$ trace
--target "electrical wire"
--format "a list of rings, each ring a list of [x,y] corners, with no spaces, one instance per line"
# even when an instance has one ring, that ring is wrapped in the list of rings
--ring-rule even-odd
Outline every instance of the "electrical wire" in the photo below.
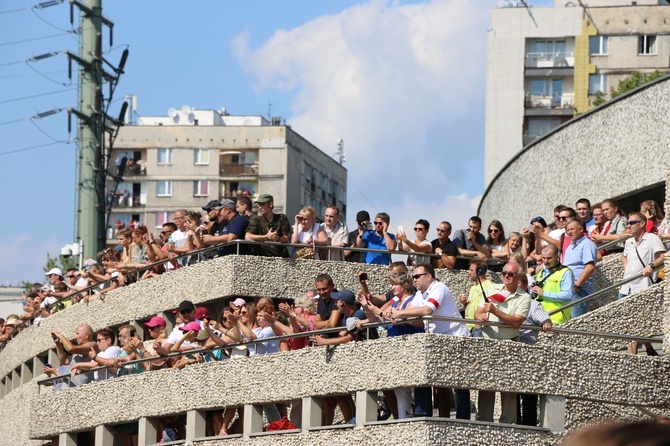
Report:
[[[32,77],[40,75],[42,75],[38,73],[38,74],[25,73],[27,74],[20,74],[10,75],[0,76],[0,79],[21,78],[22,77]],[[60,70],[56,71],[52,71],[46,72],[43,74],[59,74],[66,73],[69,71],[65,70]]]
[[[60,28],[47,21],[47,20],[43,18],[36,12],[37,7],[36,9],[34,6],[29,8],[32,13],[39,19],[49,26],[60,31],[65,32],[69,32],[73,29],[69,30],[61,28]]]
[[[0,104],[15,102],[22,100],[45,96],[50,95],[76,90],[76,88],[67,88],[69,89],[64,89],[62,90],[44,93],[23,97],[5,100],[4,101],[0,101]]]
[[[24,7],[26,8],[21,8],[12,10],[0,11],[0,15],[8,14],[17,12],[26,11],[31,9],[31,7]]]
[[[11,154],[16,153],[32,150],[40,148],[54,145],[63,143],[66,144],[70,144],[71,142],[72,141],[67,141],[65,142],[52,142],[18,149],[2,152],[0,152],[0,156],[3,156]]]
[[[37,74],[45,79],[58,85],[64,86],[66,87],[72,85],[72,81],[70,78],[69,83],[63,83],[49,77],[44,74],[42,74],[39,70],[35,69],[27,60],[26,65]]]
[[[76,34],[76,31],[67,31],[69,32],[65,32],[51,35],[16,41],[1,43],[0,42],[0,47],[3,47],[13,45],[41,40],[48,39],[65,35],[70,34]]]
[[[57,143],[67,143],[67,140],[63,141],[64,140],[59,140],[55,138],[50,135],[45,131],[36,123],[34,118],[31,118],[30,121],[38,130],[50,139]]]

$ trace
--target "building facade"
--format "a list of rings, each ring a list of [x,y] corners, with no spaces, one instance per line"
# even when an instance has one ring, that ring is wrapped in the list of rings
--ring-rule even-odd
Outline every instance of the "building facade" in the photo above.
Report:
[[[525,146],[558,127],[577,115],[593,108],[593,101],[598,97],[609,99],[609,90],[634,71],[647,72],[659,71],[667,72],[670,66],[670,5],[663,0],[591,0],[585,8],[577,1],[555,0],[554,7],[526,8],[522,2],[504,1],[503,8],[493,9],[487,39],[487,57],[485,155],[485,185],[489,184],[506,163]]]
[[[107,189],[108,226],[107,239],[112,243],[118,229],[131,225],[131,221],[144,223],[151,231],[172,220],[172,213],[178,209],[198,210],[209,200],[247,195],[253,200],[260,194],[272,194],[275,200],[275,211],[288,214],[290,221],[303,205],[313,205],[321,219],[327,206],[334,205],[346,216],[346,169],[329,156],[277,119],[271,123],[260,116],[232,116],[212,110],[196,110],[186,106],[179,110],[170,108],[167,116],[139,118],[137,124],[122,127],[115,141],[110,160],[111,171],[123,179],[117,184],[113,175],[108,176]]]

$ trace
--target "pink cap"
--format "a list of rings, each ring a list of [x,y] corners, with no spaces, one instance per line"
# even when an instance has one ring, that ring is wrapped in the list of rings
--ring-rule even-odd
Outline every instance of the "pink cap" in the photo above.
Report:
[[[150,321],[144,324],[147,327],[152,327],[160,326],[164,328],[167,326],[166,322],[163,317],[159,316],[153,316]]]
[[[199,322],[193,321],[186,324],[181,327],[179,327],[180,330],[185,331],[199,331],[201,330],[201,326]]]
[[[241,298],[238,298],[231,302],[230,303],[230,304],[239,308],[245,305],[246,303],[246,301],[245,300]]]

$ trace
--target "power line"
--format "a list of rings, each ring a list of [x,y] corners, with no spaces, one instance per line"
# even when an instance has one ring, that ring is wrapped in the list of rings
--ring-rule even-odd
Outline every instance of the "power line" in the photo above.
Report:
[[[0,79],[8,79],[12,78],[31,77],[40,76],[43,74],[37,73],[23,73],[25,74],[20,74],[10,75],[0,76]],[[65,70],[57,70],[59,71],[54,71],[44,72],[44,74],[57,74],[66,73],[69,71]]]
[[[32,9],[29,7],[25,7],[27,8],[21,8],[12,10],[0,11],[0,15],[8,14],[17,12],[26,11]]]
[[[69,34],[76,34],[76,31],[72,30],[73,31],[69,31],[51,35],[16,41],[3,43],[0,43],[0,47],[8,46],[18,44],[24,43],[53,38]]]
[[[0,101],[0,104],[3,104],[12,102],[16,102],[22,100],[45,96],[50,95],[67,92],[69,91],[76,90],[76,88],[68,88],[62,90],[44,93],[23,97],[5,100],[4,101]]]
[[[3,156],[15,153],[27,151],[36,149],[48,146],[59,144],[69,144],[73,142],[71,141],[63,141],[59,142],[52,142],[34,146],[27,147],[19,149],[12,150],[4,152],[0,152],[0,156]]]

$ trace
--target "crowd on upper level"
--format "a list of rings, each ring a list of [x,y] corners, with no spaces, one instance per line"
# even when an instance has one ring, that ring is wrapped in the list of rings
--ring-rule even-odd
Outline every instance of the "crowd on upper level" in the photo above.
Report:
[[[201,207],[205,213],[176,210],[174,222],[164,224],[156,237],[142,225],[118,232],[119,245],[99,253],[99,260],[87,259],[83,270],[49,270],[46,284],[35,284],[25,298],[24,314],[9,316],[1,328],[5,338],[24,321],[37,322],[76,303],[103,298],[115,288],[186,266],[193,251],[238,239],[271,244],[226,245],[203,255],[220,256],[236,253],[299,258],[328,259],[360,263],[360,290],[337,290],[331,277],[324,273],[315,278],[315,288],[296,298],[280,302],[266,297],[252,300],[237,297],[217,315],[186,300],[174,312],[174,329],[167,334],[168,321],[157,315],[145,324],[149,340],[142,339],[131,325],[94,331],[85,322],[77,328],[74,341],[58,333],[52,333],[61,366],[45,365],[47,376],[71,376],[56,386],[75,386],[111,377],[169,367],[179,369],[194,363],[224,360],[235,355],[259,355],[322,345],[334,345],[377,337],[379,332],[361,329],[366,322],[389,321],[388,337],[424,332],[519,341],[533,344],[537,339],[537,330],[524,329],[524,325],[540,326],[543,331],[587,312],[589,301],[579,300],[595,292],[594,277],[595,264],[605,256],[620,252],[625,278],[638,278],[620,287],[620,299],[651,286],[657,279],[657,268],[663,263],[670,231],[657,204],[647,199],[638,211],[624,216],[613,199],[591,206],[587,199],[580,199],[574,208],[561,205],[554,209],[554,223],[550,226],[542,216],[530,219],[528,226],[506,236],[502,223],[494,219],[483,234],[481,218],[471,217],[466,228],[453,231],[448,221],[438,223],[436,239],[428,241],[430,222],[420,218],[413,227],[414,238],[399,227],[395,234],[389,232],[390,216],[380,212],[373,220],[365,210],[356,215],[357,228],[349,232],[335,207],[328,207],[322,223],[317,223],[314,209],[306,206],[295,216],[293,226],[285,214],[275,214],[272,196],[260,195],[256,201],[261,214],[254,216],[249,196],[211,201]],[[384,392],[389,411],[397,418],[432,414],[435,406],[444,417],[455,406],[457,417],[471,419],[470,392],[466,389],[410,388]],[[501,422],[537,425],[537,396],[503,393]],[[436,279],[436,268],[466,269],[473,283],[467,295],[453,296],[447,286]],[[379,295],[370,294],[363,264],[389,265],[389,292]],[[234,407],[212,415],[210,431],[222,435],[240,430],[241,413]],[[350,394],[324,400],[322,424],[331,424],[336,405],[346,421],[355,416]],[[298,400],[263,407],[269,421],[278,421],[291,410],[291,420],[297,423],[301,405]],[[494,393],[479,391],[477,412],[479,419],[493,421]],[[278,341],[275,336],[338,327],[338,332]],[[432,320],[402,323],[406,317],[445,316],[452,321]],[[392,262],[391,252],[407,251],[406,262]],[[501,283],[491,282],[487,267],[500,273]],[[268,338],[253,345],[225,347],[232,344]],[[220,347],[212,352],[189,354],[189,350]],[[153,360],[127,365],[123,363],[145,357]],[[620,241],[605,249],[601,246],[606,241]],[[645,345],[647,354],[656,354],[651,345]],[[182,352],[182,356],[168,359],[165,355]],[[490,326],[486,322],[502,322],[507,326]],[[140,270],[162,259],[166,262]],[[107,370],[88,372],[103,365]],[[90,284],[98,284],[94,290],[85,290]],[[631,346],[631,353],[637,353],[637,344]]]

